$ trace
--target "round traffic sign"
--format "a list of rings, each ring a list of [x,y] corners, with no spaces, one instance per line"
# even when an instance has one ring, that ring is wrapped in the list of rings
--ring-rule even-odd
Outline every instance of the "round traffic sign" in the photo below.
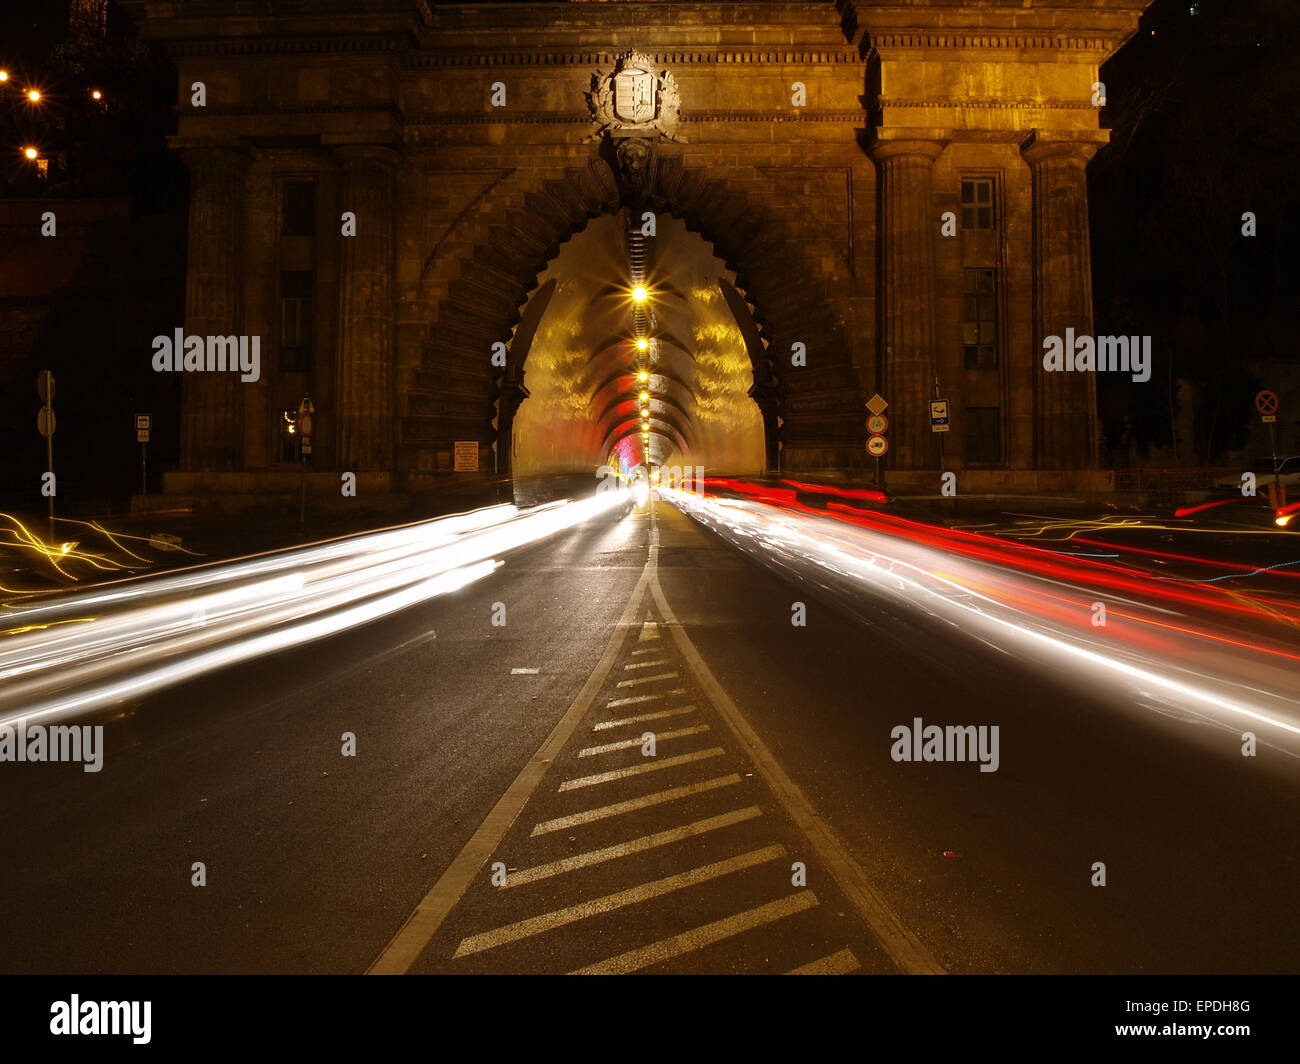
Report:
[[[1272,414],[1276,413],[1279,404],[1278,397],[1272,391],[1266,390],[1261,390],[1255,398],[1255,404],[1259,412],[1263,414]]]
[[[868,418],[866,423],[869,433],[876,435],[880,435],[887,431],[888,425],[888,421],[886,417],[882,415],[873,415]]]
[[[48,439],[55,432],[56,422],[54,411],[50,406],[43,406],[38,413],[38,430],[41,436]]]
[[[877,458],[882,456],[888,451],[888,441],[884,436],[878,435],[873,435],[868,438],[866,446],[869,455]]]

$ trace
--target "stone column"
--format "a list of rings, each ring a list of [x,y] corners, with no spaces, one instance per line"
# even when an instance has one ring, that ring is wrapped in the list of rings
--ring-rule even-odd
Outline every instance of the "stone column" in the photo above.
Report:
[[[245,172],[250,159],[236,150],[217,148],[193,148],[182,153],[191,175],[188,233],[186,306],[184,328],[185,336],[238,335],[242,332],[242,254],[244,215]],[[188,471],[228,471],[241,469],[243,452],[243,384],[237,371],[185,373],[182,386],[182,467]]]
[[[1094,335],[1086,177],[1086,164],[1108,137],[1107,131],[1092,130],[1056,132],[1035,130],[1020,147],[1032,174],[1033,224],[1035,397],[1034,401],[1035,465],[1038,469],[1095,468],[1097,433],[1096,377],[1092,372],[1046,372],[1042,364],[1044,338],[1057,335],[1064,342],[1068,328],[1078,335]]]
[[[879,170],[881,205],[881,311],[882,393],[889,404],[891,467],[899,469],[938,469],[940,454],[929,425],[928,404],[934,393],[935,357],[935,232],[939,223],[933,208],[932,189],[933,164],[945,145],[939,138],[904,139],[906,133],[881,129],[870,150]]]
[[[356,236],[341,237],[338,351],[335,423],[337,427],[337,459],[340,469],[351,471],[391,471],[393,459],[393,214],[393,171],[399,157],[393,150],[376,146],[348,146],[335,149],[340,164],[339,211],[356,214]]]

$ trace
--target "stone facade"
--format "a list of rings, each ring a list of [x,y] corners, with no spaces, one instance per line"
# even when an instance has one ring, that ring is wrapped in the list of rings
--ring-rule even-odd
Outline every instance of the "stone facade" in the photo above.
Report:
[[[265,338],[260,382],[186,380],[184,462],[193,475],[283,469],[282,413],[309,390],[317,408],[315,467],[383,473],[391,489],[421,490],[449,471],[453,441],[478,441],[481,469],[493,469],[499,430],[511,421],[526,366],[493,367],[491,345],[512,342],[530,291],[563,242],[595,217],[634,201],[681,218],[726,262],[758,325],[753,393],[769,431],[768,452],[786,471],[868,476],[864,400],[878,390],[889,402],[889,474],[898,485],[929,483],[941,460],[926,404],[937,392],[949,400],[954,429],[944,437],[944,466],[987,471],[991,483],[1069,483],[1096,465],[1095,387],[1090,375],[1042,372],[1042,336],[1092,330],[1085,164],[1105,141],[1093,97],[1100,64],[1131,35],[1148,0],[859,2],[429,4],[421,0],[207,0],[173,6],[122,0],[146,36],[166,45],[179,72],[178,148],[193,174],[186,332],[256,332]],[[634,176],[593,124],[586,97],[595,75],[634,50],[674,77],[681,106],[675,139],[653,136]],[[309,315],[310,361],[285,357],[288,315]],[[963,182],[991,193],[987,227],[963,224]],[[356,236],[341,236],[343,212],[355,215]],[[806,345],[807,366],[790,365],[795,343]],[[954,235],[943,235],[945,212],[958,219]],[[310,214],[294,199],[310,184]]]

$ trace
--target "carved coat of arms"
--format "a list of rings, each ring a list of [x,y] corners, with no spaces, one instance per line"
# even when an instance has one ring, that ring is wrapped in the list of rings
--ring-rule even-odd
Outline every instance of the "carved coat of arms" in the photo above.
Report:
[[[613,71],[593,73],[587,98],[595,131],[587,140],[607,133],[616,137],[661,135],[672,140],[684,140],[677,133],[680,99],[675,79],[669,70],[657,70],[651,56],[630,50],[619,58]]]

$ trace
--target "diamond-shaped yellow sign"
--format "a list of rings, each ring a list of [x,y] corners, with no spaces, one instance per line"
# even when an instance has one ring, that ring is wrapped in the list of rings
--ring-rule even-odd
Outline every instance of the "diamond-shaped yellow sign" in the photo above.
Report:
[[[874,415],[879,415],[887,408],[888,404],[879,394],[874,394],[871,399],[867,401],[866,406],[870,413]]]

